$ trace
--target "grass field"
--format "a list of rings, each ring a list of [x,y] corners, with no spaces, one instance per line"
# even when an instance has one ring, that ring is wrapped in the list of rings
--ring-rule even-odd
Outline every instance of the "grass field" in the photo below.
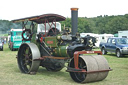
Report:
[[[17,65],[16,57],[17,53],[17,51],[10,51],[7,44],[5,44],[4,47],[4,51],[0,51],[0,85],[82,85],[75,82],[71,79],[68,72],[65,72],[66,68],[63,69],[59,72],[50,72],[48,71],[44,68],[40,67],[36,75],[30,75],[21,73]],[[105,80],[97,82],[90,83],[86,83],[86,85],[128,85],[128,58],[127,56],[122,58],[118,58],[113,54],[107,54],[109,55],[105,55],[105,56],[109,63],[109,66],[114,70],[110,72],[109,73],[109,74]]]

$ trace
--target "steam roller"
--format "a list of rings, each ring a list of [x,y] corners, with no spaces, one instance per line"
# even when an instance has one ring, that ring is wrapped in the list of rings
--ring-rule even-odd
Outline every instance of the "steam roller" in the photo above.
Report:
[[[47,14],[19,19],[18,19],[11,21],[15,23],[20,22],[22,22],[23,30],[22,35],[23,41],[32,41],[29,43],[22,43],[22,44],[19,49],[18,52],[17,58],[18,66],[21,72],[27,74],[36,74],[40,65],[45,68],[49,71],[55,72],[59,71],[65,67],[65,63],[68,63],[67,70],[66,70],[70,75],[72,79],[76,82],[81,83],[93,82],[103,80],[107,77],[109,71],[111,71],[111,70],[106,59],[102,56],[102,52],[100,51],[93,51],[93,46],[95,46],[96,40],[96,38],[88,35],[84,37],[80,37],[80,35],[77,31],[78,15],[78,8],[71,8],[71,16],[72,28],[64,28],[62,32],[61,29],[61,25],[58,21],[64,21],[66,18],[60,15],[56,14]],[[31,28],[26,28],[29,27]]]

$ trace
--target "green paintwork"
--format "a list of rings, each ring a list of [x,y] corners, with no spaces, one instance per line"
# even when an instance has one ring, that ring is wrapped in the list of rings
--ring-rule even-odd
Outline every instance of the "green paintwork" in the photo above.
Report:
[[[45,37],[45,42],[47,46],[52,47],[57,47],[57,41],[56,37]]]
[[[54,57],[55,56],[62,57],[68,57],[69,56],[67,52],[67,46],[60,46],[57,48],[55,48],[55,52],[53,52]]]
[[[31,40],[31,42],[37,45],[40,50],[40,45],[37,41],[36,39],[37,33],[36,35],[37,31],[37,24],[35,24],[35,26],[33,30],[33,34]],[[32,29],[31,28],[31,30],[32,30]]]

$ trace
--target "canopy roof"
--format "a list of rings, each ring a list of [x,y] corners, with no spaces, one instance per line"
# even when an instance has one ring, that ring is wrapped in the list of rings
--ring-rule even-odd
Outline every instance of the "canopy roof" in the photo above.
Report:
[[[23,18],[14,20],[11,21],[15,23],[16,22],[21,22],[26,21],[26,20],[35,22],[39,24],[41,23],[45,23],[47,19],[49,23],[50,22],[53,22],[54,20],[57,21],[64,21],[66,18],[60,15],[56,14],[42,14],[44,15],[35,16]]]

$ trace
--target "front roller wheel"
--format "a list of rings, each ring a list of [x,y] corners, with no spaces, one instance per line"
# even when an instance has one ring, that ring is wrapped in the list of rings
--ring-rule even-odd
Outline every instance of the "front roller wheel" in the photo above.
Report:
[[[18,55],[17,59],[19,68],[21,72],[29,74],[35,74],[37,71],[39,67],[40,63],[40,61],[34,61],[34,59],[39,59],[40,57],[40,52],[37,46],[33,43],[23,43],[20,47],[18,51]]]
[[[103,56],[99,55],[88,55],[84,56],[86,55],[83,55],[79,56],[79,58],[78,65],[79,69],[85,69],[87,72],[92,71],[90,72],[94,71],[109,70],[108,62],[106,60]],[[100,72],[92,73],[76,72],[70,72],[70,75],[72,79],[76,82],[81,83],[92,82],[102,80],[106,78],[108,74],[108,71],[104,72]],[[69,64],[69,67],[73,68],[75,67],[74,64],[74,60],[73,58]]]
[[[73,80],[79,83],[85,80],[86,74],[87,73],[79,72],[70,72],[70,75]],[[87,70],[87,68],[86,64],[83,59],[79,57],[79,61],[77,62],[79,62],[78,66],[80,69],[84,69]],[[75,67],[74,64],[74,57],[69,64],[69,67],[74,68]]]

